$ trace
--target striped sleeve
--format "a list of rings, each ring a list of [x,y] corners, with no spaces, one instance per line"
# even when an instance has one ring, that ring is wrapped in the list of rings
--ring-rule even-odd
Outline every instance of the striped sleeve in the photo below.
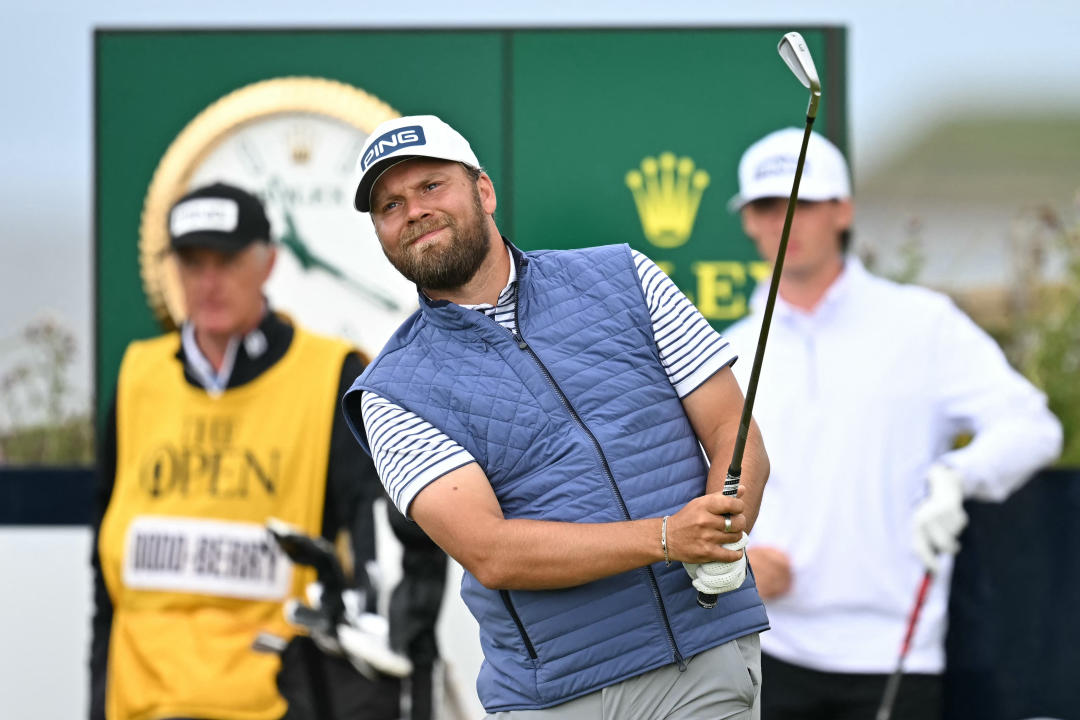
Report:
[[[655,339],[667,376],[680,398],[684,398],[722,368],[732,364],[738,358],[729,342],[715,330],[667,275],[651,260],[640,252],[631,250],[649,310]]]
[[[435,427],[415,414],[370,391],[363,391],[361,399],[361,414],[376,470],[389,496],[399,510],[407,516],[410,503],[424,487],[440,477],[475,460],[470,453]]]

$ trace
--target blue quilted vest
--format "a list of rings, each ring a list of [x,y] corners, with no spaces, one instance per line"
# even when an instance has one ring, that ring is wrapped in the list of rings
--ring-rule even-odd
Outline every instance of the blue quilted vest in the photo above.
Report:
[[[345,413],[357,437],[367,450],[360,412],[360,391],[371,390],[429,421],[470,452],[484,470],[507,518],[597,523],[664,516],[704,492],[707,469],[698,441],[660,362],[647,306],[628,246],[620,245],[572,251],[520,252],[511,245],[519,275],[517,337],[481,313],[450,303],[421,299],[421,310],[408,319],[344,396]],[[659,563],[576,587],[551,591],[491,590],[465,572],[461,594],[479,624],[484,660],[477,682],[479,698],[488,712],[546,708],[693,655],[740,636],[767,628],[767,617],[750,576],[738,591],[720,595],[717,608],[704,611],[681,563]]]

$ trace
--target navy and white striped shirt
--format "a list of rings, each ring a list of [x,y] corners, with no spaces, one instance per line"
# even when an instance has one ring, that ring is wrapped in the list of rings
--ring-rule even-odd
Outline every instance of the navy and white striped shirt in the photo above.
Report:
[[[451,471],[475,461],[470,453],[431,424],[396,404],[370,391],[364,391],[361,400],[361,411],[376,469],[392,501],[404,514],[417,494],[428,484]],[[714,330],[689,300],[654,262],[638,251],[631,251],[649,309],[654,336],[665,372],[680,398],[684,398],[719,370],[735,361],[736,355],[726,339]],[[494,306],[487,304],[464,306],[483,313],[511,332],[516,332],[517,269],[511,256],[509,280]]]

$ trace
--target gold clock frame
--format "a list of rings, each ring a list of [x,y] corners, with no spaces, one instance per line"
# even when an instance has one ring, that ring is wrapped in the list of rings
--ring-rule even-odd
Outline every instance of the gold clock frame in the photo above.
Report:
[[[391,106],[365,91],[342,82],[312,76],[286,76],[261,81],[244,86],[218,99],[195,116],[173,140],[159,162],[150,182],[144,202],[139,233],[139,259],[140,273],[147,300],[159,323],[167,330],[176,329],[187,316],[175,261],[169,250],[167,215],[172,205],[188,191],[188,183],[198,166],[226,135],[241,125],[269,115],[292,112],[319,114],[339,120],[369,134],[382,122],[401,115]]]

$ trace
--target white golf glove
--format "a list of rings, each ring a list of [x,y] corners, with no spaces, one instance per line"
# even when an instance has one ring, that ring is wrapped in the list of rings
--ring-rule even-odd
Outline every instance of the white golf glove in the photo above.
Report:
[[[969,518],[963,508],[963,479],[959,472],[945,465],[935,464],[929,470],[927,476],[929,494],[916,508],[913,519],[914,549],[927,570],[937,572],[939,568],[938,553],[955,554],[959,549],[958,536],[967,524]]]
[[[292,624],[306,630],[322,651],[330,654],[344,656],[362,675],[374,680],[377,672],[396,677],[403,677],[412,673],[411,660],[389,647],[389,622],[380,615],[359,611],[363,605],[361,594],[354,590],[347,590],[342,593],[342,599],[345,606],[345,622],[337,625],[336,632],[329,631],[329,617],[320,610],[322,590],[320,583],[311,583],[307,588],[308,604],[304,604],[295,599],[287,601],[284,609],[286,620]]]
[[[740,559],[733,562],[711,562],[699,564],[691,563],[683,563],[685,568],[692,580],[692,585],[700,592],[711,595],[719,595],[737,589],[742,586],[746,576],[747,560],[745,550]],[[744,531],[740,540],[723,545],[725,549],[736,551],[743,550],[748,542],[748,535]]]

